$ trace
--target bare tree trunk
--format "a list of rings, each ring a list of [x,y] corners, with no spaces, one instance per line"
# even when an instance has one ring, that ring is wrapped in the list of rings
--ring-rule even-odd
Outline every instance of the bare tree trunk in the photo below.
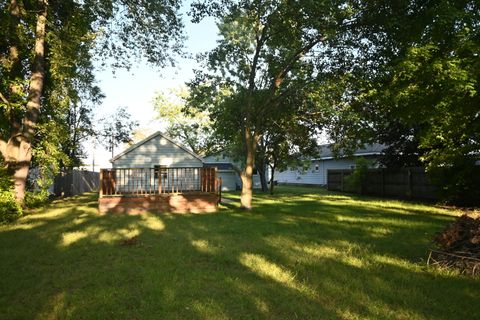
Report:
[[[26,188],[27,178],[32,156],[32,144],[38,119],[40,113],[41,99],[43,90],[45,69],[45,34],[47,11],[47,2],[42,0],[38,2],[40,6],[37,17],[34,53],[34,59],[32,65],[32,72],[29,85],[27,102],[25,115],[20,130],[14,130],[10,138],[3,149],[6,162],[13,178],[15,195],[17,202],[23,204]]]
[[[263,135],[260,139],[259,143],[257,145],[255,161],[256,163],[256,167],[260,180],[262,192],[267,192],[268,190],[268,186],[266,170],[267,165],[266,164],[266,143],[265,138]]]
[[[247,210],[251,210],[252,206],[252,193],[253,195],[252,186],[253,186],[251,173],[249,176],[249,171],[252,171],[247,166],[241,176],[242,183],[241,202],[241,209]]]
[[[261,153],[257,152],[256,157],[256,167],[260,180],[262,192],[267,192],[268,190],[268,184],[266,174],[266,170],[265,157],[263,153]]]
[[[275,166],[271,166],[271,170],[270,185],[270,194],[273,195],[274,191],[274,178],[275,170]]]
[[[267,192],[268,190],[267,174],[266,173],[265,166],[260,166],[262,167],[257,167],[257,171],[259,175],[261,186],[262,192]]]
[[[255,151],[258,140],[256,133],[252,135],[252,127],[251,119],[254,115],[252,106],[253,100],[253,94],[255,90],[255,80],[260,53],[265,41],[268,29],[265,24],[262,31],[256,38],[255,52],[252,60],[249,77],[248,86],[248,94],[245,117],[243,137],[246,148],[246,166],[241,176],[242,182],[241,205],[242,209],[250,210],[252,208],[253,168],[255,161]]]
[[[253,170],[255,158],[255,150],[256,140],[254,136],[253,138],[249,127],[247,125],[244,130],[244,135],[246,147],[246,165],[244,170],[241,176],[242,181],[241,204],[241,208],[249,211],[252,207],[253,181]]]

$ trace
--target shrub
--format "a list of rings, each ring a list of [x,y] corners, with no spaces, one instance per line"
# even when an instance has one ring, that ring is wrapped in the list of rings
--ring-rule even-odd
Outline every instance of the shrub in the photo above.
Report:
[[[25,198],[25,207],[30,208],[35,208],[40,207],[44,205],[48,202],[49,198],[49,193],[46,189],[41,189],[36,191],[31,192],[27,192]]]
[[[22,213],[22,209],[20,205],[16,202],[12,190],[0,190],[0,224],[12,222],[21,217]]]
[[[14,221],[19,218],[22,214],[22,209],[20,205],[16,201],[13,192],[13,187],[12,182],[5,168],[0,167],[0,224],[7,223]]]

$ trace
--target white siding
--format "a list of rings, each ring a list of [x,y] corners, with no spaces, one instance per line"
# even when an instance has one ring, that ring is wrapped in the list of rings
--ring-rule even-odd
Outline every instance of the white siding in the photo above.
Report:
[[[339,159],[335,160],[316,160],[312,162],[309,168],[304,170],[300,169],[293,168],[282,172],[276,172],[274,179],[280,183],[292,183],[303,184],[322,185],[326,185],[327,181],[327,170],[336,169],[350,169],[355,166],[355,160],[351,159]]]
[[[237,185],[239,187],[241,186],[241,182],[239,177],[237,173],[233,170],[219,170],[218,172],[219,176],[222,180],[222,191],[234,191],[237,189]]]
[[[203,167],[203,162],[191,154],[171,142],[160,135],[157,136],[118,158],[113,163],[113,168],[151,168],[155,165],[164,165],[168,167]]]

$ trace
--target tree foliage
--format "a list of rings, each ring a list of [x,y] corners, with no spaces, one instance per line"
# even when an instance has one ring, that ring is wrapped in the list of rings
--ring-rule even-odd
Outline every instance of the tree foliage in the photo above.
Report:
[[[211,154],[217,151],[215,142],[212,136],[211,120],[206,110],[201,110],[192,104],[187,110],[185,101],[189,99],[190,92],[185,86],[177,89],[171,89],[167,91],[157,93],[153,100],[154,108],[158,115],[158,119],[162,121],[166,126],[166,132],[170,137],[175,138],[187,146],[195,153],[199,155],[206,155]]]
[[[128,112],[125,107],[120,107],[112,114],[108,115],[100,120],[101,127],[98,134],[98,137],[100,141],[107,150],[111,152],[112,159],[114,156],[114,152],[115,148],[122,143],[130,143],[132,140],[132,135],[133,131],[138,125],[138,121],[131,120],[131,116]]]
[[[102,96],[95,83],[93,63],[95,59],[115,67],[129,67],[133,59],[145,57],[153,64],[162,66],[171,61],[172,53],[180,50],[182,24],[178,15],[179,1],[174,0],[154,1],[108,0],[88,0],[84,1],[66,0],[6,0],[0,2],[0,150],[13,181],[17,200],[23,202],[29,166],[40,166],[52,176],[60,166],[77,165],[82,155],[79,145],[83,138],[90,133],[91,127],[89,116],[92,106],[98,103]]]
[[[350,56],[349,62],[331,77],[341,86],[334,100],[335,110],[330,132],[338,148],[353,148],[357,145],[368,142],[379,142],[387,144],[386,155],[382,161],[389,166],[424,164],[430,173],[439,172],[438,168],[456,167],[460,172],[472,167],[480,152],[479,90],[480,86],[480,9],[478,1],[431,1],[412,0],[408,1],[352,1],[352,6],[357,14],[352,32],[346,38],[345,46],[333,52],[334,56]],[[450,183],[461,185],[465,175],[459,174],[450,177]]]
[[[242,207],[249,209],[251,205],[252,175],[257,145],[266,133],[270,118],[297,118],[302,114],[307,122],[315,123],[323,114],[319,104],[310,99],[313,95],[309,90],[315,88],[311,83],[316,81],[323,70],[323,63],[328,43],[342,33],[351,13],[344,1],[323,2],[313,1],[209,1],[195,3],[193,13],[195,19],[199,19],[208,14],[218,19],[220,38],[217,47],[205,55],[205,69],[210,72],[197,73],[197,77],[190,85],[196,92],[191,95],[196,99],[204,94],[204,107],[210,107],[215,130],[228,140],[243,148],[244,168],[242,175]],[[299,104],[283,103],[298,94]],[[214,93],[215,99],[210,99],[205,95]]]

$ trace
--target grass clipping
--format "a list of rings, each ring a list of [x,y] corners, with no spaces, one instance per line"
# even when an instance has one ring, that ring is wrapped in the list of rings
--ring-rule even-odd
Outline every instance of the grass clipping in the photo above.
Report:
[[[453,223],[448,225],[446,229],[435,237],[435,242],[439,248],[438,250],[432,250],[428,259],[429,265],[437,265],[441,267],[458,269],[461,273],[476,276],[480,276],[480,216],[470,216],[466,214],[460,217]]]

